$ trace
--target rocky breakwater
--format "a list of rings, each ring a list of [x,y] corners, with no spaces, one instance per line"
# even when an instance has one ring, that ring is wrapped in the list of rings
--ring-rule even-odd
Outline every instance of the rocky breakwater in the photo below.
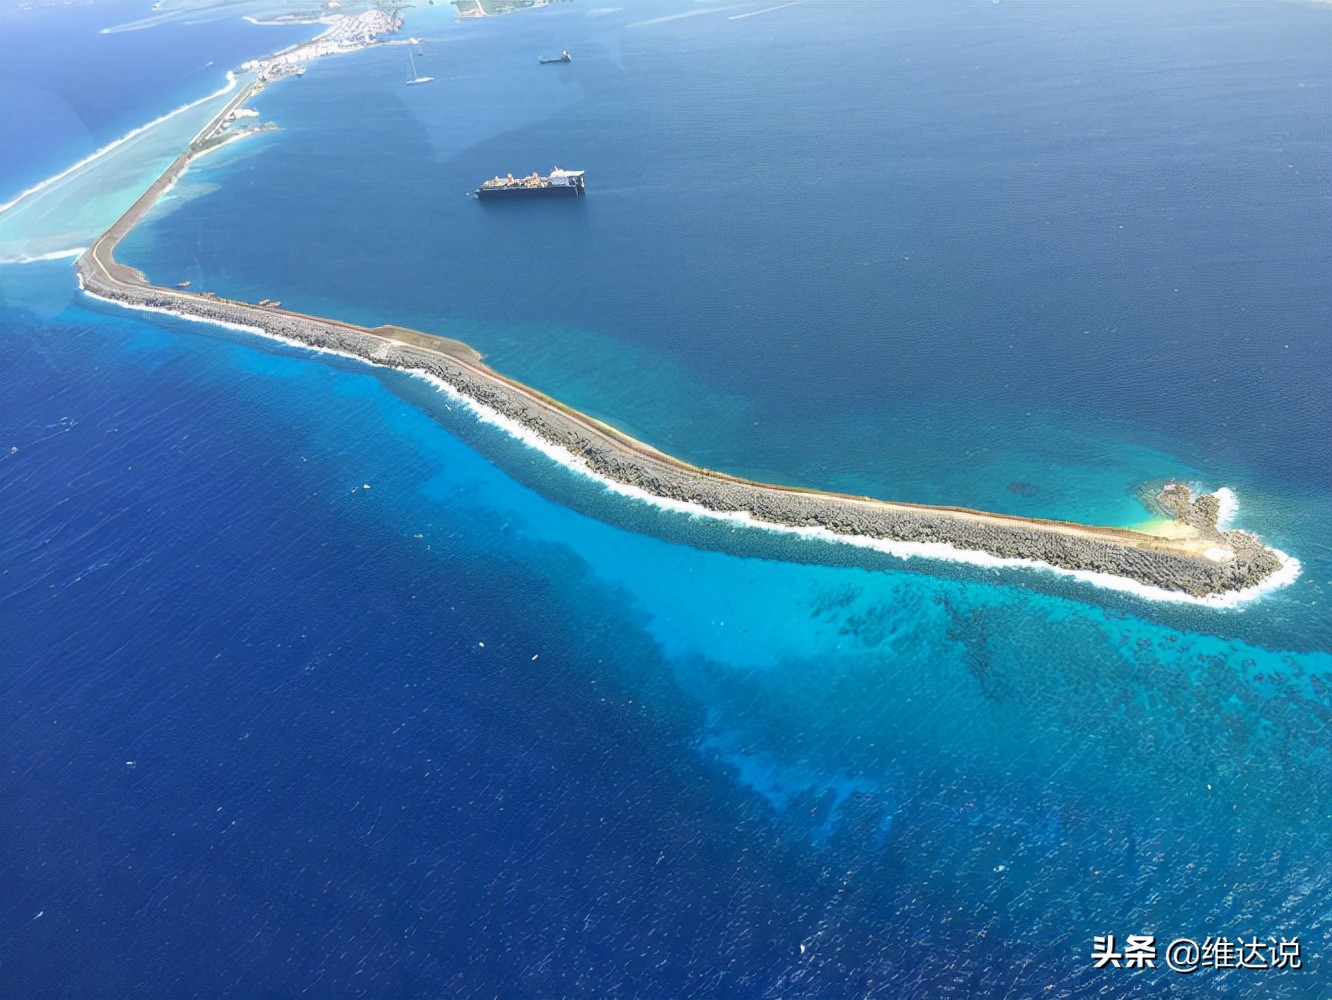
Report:
[[[1115,576],[1161,590],[1199,597],[1226,595],[1256,587],[1283,567],[1282,557],[1248,532],[1219,530],[1215,497],[1194,495],[1180,483],[1163,488],[1155,502],[1187,528],[1169,539],[1125,530],[986,513],[960,508],[922,506],[757,483],[685,464],[487,368],[475,351],[458,341],[391,327],[370,329],[285,311],[152,286],[136,271],[113,262],[108,248],[101,240],[77,261],[81,285],[91,294],[133,308],[160,310],[204,321],[244,326],[317,349],[333,350],[377,364],[426,374],[441,380],[474,403],[511,420],[569,454],[596,475],[662,499],[683,502],[715,513],[740,514],[773,526],[823,529],[837,536],[905,543],[933,543],[1007,559],[1038,563],[1059,569]],[[116,241],[124,230],[115,226],[107,235]]]
[[[166,312],[188,319],[244,327],[262,334],[437,378],[477,406],[510,420],[566,454],[592,474],[659,499],[684,503],[701,512],[741,516],[770,526],[827,531],[831,537],[921,546],[898,551],[938,556],[976,554],[1131,581],[1160,591],[1203,598],[1248,592],[1284,570],[1287,560],[1247,532],[1221,530],[1217,522],[1219,509],[1214,497],[1194,497],[1183,484],[1168,484],[1151,501],[1175,520],[1178,530],[1165,537],[1125,530],[988,513],[960,508],[924,506],[764,484],[690,466],[486,367],[477,352],[461,342],[397,327],[366,328],[283,310],[152,285],[143,274],[114,260],[119,242],[264,81],[262,73],[231,100],[141,197],[76,262],[80,285],[90,296],[129,308]]]
[[[1219,530],[1215,498],[1195,497],[1182,484],[1168,484],[1153,501],[1181,527],[1171,538],[1123,530],[1008,516],[957,508],[913,505],[757,483],[685,464],[487,368],[473,349],[457,341],[394,327],[370,329],[311,316],[152,285],[143,274],[114,260],[114,251],[122,239],[260,84],[257,80],[242,90],[120,219],[79,258],[76,265],[81,287],[93,296],[131,308],[159,311],[197,320],[240,326],[315,348],[337,351],[373,363],[432,375],[474,403],[516,423],[571,456],[593,474],[660,499],[685,503],[700,511],[740,515],[771,526],[821,529],[836,537],[924,545],[919,554],[980,553],[1077,572],[1103,574],[1166,591],[1197,597],[1221,596],[1249,590],[1283,569],[1283,558],[1246,532]]]

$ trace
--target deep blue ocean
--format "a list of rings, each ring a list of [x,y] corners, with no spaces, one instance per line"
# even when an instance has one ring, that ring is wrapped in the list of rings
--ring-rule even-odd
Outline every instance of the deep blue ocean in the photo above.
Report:
[[[403,46],[319,61],[254,104],[282,129],[203,158],[120,253],[152,277],[353,320],[404,323],[473,342],[493,365],[688,459],[746,475],[886,496],[1128,525],[1147,519],[1137,492],[1167,475],[1238,495],[1237,525],[1258,531],[1304,566],[1295,584],[1235,610],[1155,603],[1038,573],[951,567],[700,524],[613,497],[473,419],[421,381],[203,326],[111,313],[77,295],[69,260],[0,267],[0,992],[11,996],[1141,996],[1326,997],[1332,990],[1332,615],[1332,457],[1326,407],[1332,387],[1332,12],[1297,3],[801,5],[646,2],[611,8],[576,2],[468,24],[438,6],[406,13],[433,85],[409,88]],[[219,86],[228,66],[300,36],[229,19],[98,36],[148,5],[45,10],[24,55],[76,107],[100,107],[90,140],[0,94],[28,131],[0,174],[0,191],[29,185],[119,134]],[[1094,935],[1300,937],[1302,971],[1093,969]],[[576,203],[482,206],[465,194],[483,178],[559,166],[588,170],[589,197]],[[86,38],[139,39],[95,73],[72,72],[59,19]],[[572,65],[537,66],[564,47]]]

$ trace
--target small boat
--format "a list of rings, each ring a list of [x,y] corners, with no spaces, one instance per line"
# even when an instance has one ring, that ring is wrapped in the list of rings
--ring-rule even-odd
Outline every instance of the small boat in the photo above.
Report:
[[[190,287],[192,281],[186,280],[177,283],[176,287],[182,289]]]
[[[415,63],[414,53],[409,50],[409,59],[411,63],[412,76],[407,82],[408,85],[417,85],[431,82],[434,78],[430,76],[419,75],[416,68]]]
[[[571,63],[573,59],[567,50],[563,50],[559,56],[554,58],[540,57],[539,64],[544,65],[552,64]]]

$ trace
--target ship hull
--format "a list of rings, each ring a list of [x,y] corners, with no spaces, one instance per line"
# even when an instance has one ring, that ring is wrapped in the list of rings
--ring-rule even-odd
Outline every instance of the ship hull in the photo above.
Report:
[[[498,200],[536,198],[566,198],[584,196],[584,188],[580,185],[576,186],[515,187],[495,188],[478,188],[475,193],[480,200]]]

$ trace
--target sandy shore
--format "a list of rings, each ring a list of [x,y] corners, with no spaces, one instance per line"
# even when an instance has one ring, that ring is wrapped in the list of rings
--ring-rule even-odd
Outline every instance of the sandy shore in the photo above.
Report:
[[[688,465],[488,368],[477,352],[461,342],[399,327],[369,328],[152,284],[138,271],[116,262],[114,252],[120,241],[198,154],[208,148],[216,130],[260,85],[244,88],[121,218],[76,261],[80,285],[90,294],[132,308],[159,310],[208,322],[236,325],[314,348],[335,351],[379,365],[418,372],[439,380],[481,409],[508,419],[601,479],[659,499],[725,515],[745,515],[760,523],[801,529],[818,528],[845,538],[920,544],[1039,564],[1059,570],[1113,577],[1169,593],[1204,599],[1250,591],[1285,571],[1286,560],[1250,533],[1217,528],[1218,503],[1212,495],[1194,496],[1181,484],[1168,485],[1154,498],[1160,513],[1173,519],[1173,531],[1153,533],[988,513],[969,509],[908,504],[759,483]]]
[[[299,43],[265,58],[244,64],[241,70],[273,71],[310,61],[324,56],[348,53],[376,44],[380,36],[394,33],[401,28],[403,21],[396,13],[375,8],[354,15],[324,14],[312,21],[296,19],[294,23],[324,23],[328,25],[325,31],[309,41]],[[256,21],[252,23],[282,23],[275,21],[269,22]]]

